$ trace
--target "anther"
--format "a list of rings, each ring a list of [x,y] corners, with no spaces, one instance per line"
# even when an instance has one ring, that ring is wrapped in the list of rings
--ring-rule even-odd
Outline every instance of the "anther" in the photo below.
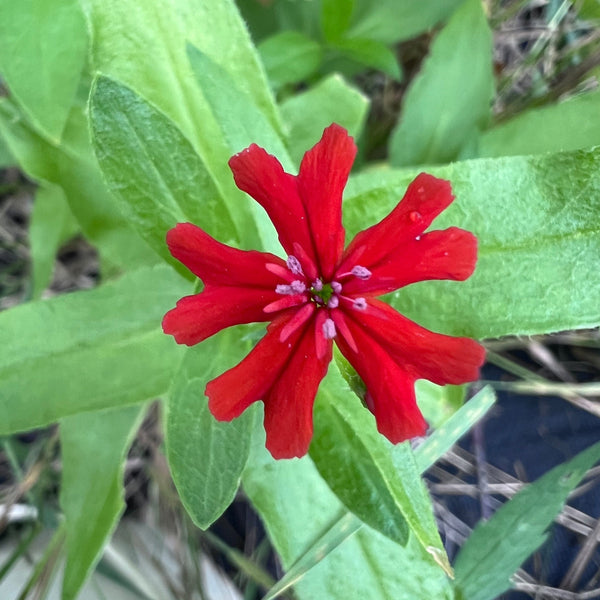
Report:
[[[371,276],[371,271],[364,267],[359,265],[355,265],[351,270],[351,274],[358,278],[358,279],[365,280],[369,279]]]
[[[323,284],[321,279],[316,279],[312,284],[312,289],[313,287],[314,291],[318,292],[322,291],[323,287]]]
[[[294,256],[290,254],[286,261],[287,266],[292,273],[295,275],[305,276],[304,275],[300,261]]]
[[[302,293],[307,289],[304,283],[298,280],[295,280],[288,285],[284,284],[278,284],[275,290],[277,294],[286,295],[293,295]]]
[[[339,304],[339,298],[337,295],[333,295],[329,300],[327,304],[328,308],[333,309],[333,308],[337,308]]]
[[[342,290],[342,284],[336,281],[333,281],[331,284],[331,288],[335,294],[340,294]]]
[[[333,339],[336,335],[336,329],[335,324],[333,320],[328,317],[323,323],[322,329],[325,339]]]

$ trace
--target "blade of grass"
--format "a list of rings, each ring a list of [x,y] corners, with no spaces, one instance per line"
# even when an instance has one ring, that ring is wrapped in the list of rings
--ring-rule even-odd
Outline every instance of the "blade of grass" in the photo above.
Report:
[[[29,594],[39,582],[42,587],[38,588],[38,598],[40,593],[44,594],[52,578],[52,573],[63,551],[66,534],[66,529],[64,520],[56,530],[53,535],[41,558],[37,563],[17,600],[26,600]]]
[[[0,568],[0,581],[2,581],[6,575],[17,561],[29,548],[31,544],[42,529],[40,522],[36,522],[30,529],[25,537],[22,538],[15,550]]]
[[[265,589],[273,588],[275,582],[268,573],[247,558],[239,551],[229,546],[209,531],[202,531],[201,536],[212,546],[224,554],[228,561],[239,569],[239,570],[252,579]]]

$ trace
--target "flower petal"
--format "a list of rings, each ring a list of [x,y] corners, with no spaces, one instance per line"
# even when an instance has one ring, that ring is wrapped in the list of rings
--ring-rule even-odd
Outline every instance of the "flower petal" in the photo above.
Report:
[[[190,223],[179,223],[167,233],[167,241],[171,254],[197,276],[207,285],[261,287],[274,289],[281,280],[278,276],[267,269],[266,264],[274,264],[286,268],[284,261],[272,254],[255,251],[245,251],[234,248],[217,241],[200,228]]]
[[[363,327],[348,319],[352,331],[352,335],[359,348],[358,352],[353,351],[342,336],[336,337],[336,342],[341,351],[357,372],[365,384],[367,391],[366,403],[375,417],[378,430],[393,443],[398,443],[414,437],[424,435],[428,426],[417,405],[414,388],[415,377],[410,373],[399,366],[379,343],[365,331]]]
[[[378,223],[358,233],[347,248],[337,273],[343,273],[349,271],[358,264],[369,269],[387,256],[398,246],[422,234],[429,226],[435,217],[448,207],[454,198],[449,181],[436,178],[428,174],[420,173],[408,187],[404,196],[388,216]]]
[[[267,392],[271,388],[289,359],[303,331],[293,332],[284,344],[280,340],[281,333],[293,315],[287,314],[279,317],[269,324],[266,334],[240,363],[222,374],[208,383],[205,392],[209,399],[209,408],[211,412],[218,420],[229,421],[238,416],[253,402],[263,399]]]
[[[310,320],[304,327],[296,329],[283,343],[279,341],[282,332],[295,313],[291,312],[281,316],[269,325],[267,333],[249,354],[236,366],[208,383],[205,394],[209,397],[209,408],[216,419],[228,421],[238,416],[253,402],[263,399],[265,407],[265,418],[264,425],[267,436],[266,446],[275,458],[289,458],[306,454],[312,435],[312,410],[319,383],[325,375],[331,358],[331,342],[327,355],[321,360],[317,359],[314,352],[315,343],[314,324]]]
[[[368,300],[366,310],[354,315],[350,309],[345,311],[351,331],[355,335],[356,323],[368,330],[372,338],[380,344],[396,363],[400,365],[416,379],[423,378],[440,385],[451,384],[460,384],[476,380],[479,374],[479,369],[485,360],[485,349],[475,341],[469,338],[449,336],[432,332],[420,326],[402,315],[385,303],[373,298]],[[365,353],[355,336],[360,354]]]
[[[341,216],[342,196],[357,150],[356,145],[345,129],[336,124],[326,128],[320,141],[305,154],[300,166],[298,178],[298,189],[309,219],[309,228],[312,233],[321,274],[326,280],[330,279],[343,251],[345,233]]]
[[[416,282],[435,279],[457,280],[461,281],[467,279],[474,271],[477,259],[477,238],[469,232],[455,227],[440,231],[434,231],[424,234],[417,239],[413,239],[400,246],[377,264],[370,267],[371,275],[366,281],[354,277],[344,284],[344,293],[351,295],[371,295],[376,296],[387,293]]]
[[[264,208],[276,229],[278,233],[280,242],[288,255],[294,255],[293,242],[300,244],[314,263],[315,257],[314,250],[304,207],[298,192],[296,178],[285,172],[278,160],[256,144],[252,145],[232,157],[229,162],[236,184],[240,189],[248,194]]]
[[[199,294],[184,297],[178,301],[175,308],[166,313],[162,321],[163,331],[175,337],[176,342],[190,346],[200,342],[221,330],[234,325],[271,320],[272,316],[267,314],[263,310],[264,306],[280,297],[272,290],[266,290],[258,288],[241,288],[214,286],[209,286]]]
[[[326,373],[332,357],[332,340],[326,340],[326,352],[320,360],[315,354],[315,326],[310,322],[291,354],[289,361],[267,394],[264,399],[265,411],[264,425],[266,433],[266,446],[275,459],[284,458],[301,457],[307,453],[313,433],[313,405],[319,385]]]

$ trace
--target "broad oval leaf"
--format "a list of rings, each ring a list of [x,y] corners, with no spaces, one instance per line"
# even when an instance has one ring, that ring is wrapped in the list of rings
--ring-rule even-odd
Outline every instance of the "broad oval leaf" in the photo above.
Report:
[[[282,31],[268,38],[260,43],[258,48],[269,79],[275,89],[287,84],[301,82],[314,73],[320,66],[323,56],[323,51],[320,44],[299,32],[293,31]]]
[[[352,393],[333,364],[330,368],[328,375],[321,384],[315,408],[315,432],[310,448],[310,455],[321,475],[345,506],[364,522],[402,545],[407,545],[409,530],[429,553],[435,556],[446,569],[451,572],[433,515],[431,502],[422,482],[410,447],[406,443],[396,448],[396,464],[392,461],[389,446],[377,431],[374,419]],[[354,401],[349,403],[348,396]]]
[[[483,9],[482,0],[465,0],[435,39],[420,73],[415,77],[404,98],[400,121],[392,133],[390,141],[390,162],[396,166],[428,164],[449,162],[458,156],[463,146],[486,124],[490,114],[493,91],[492,52],[492,37]]]
[[[412,535],[404,548],[369,527],[364,526],[328,554],[318,553],[313,557],[312,566],[294,585],[295,592],[300,600],[323,598],[330,600],[347,600],[351,598],[369,598],[403,600],[428,599],[450,600],[453,596],[447,577],[439,566],[434,563],[418,541]],[[288,568],[313,548],[320,548],[330,532],[337,538],[336,524],[345,511],[342,505],[322,479],[309,458],[287,461],[274,461],[258,442],[254,447],[243,477],[244,488],[265,524],[270,538],[282,559],[284,568]]]
[[[218,126],[231,154],[239,152],[254,142],[278,158],[285,170],[293,171],[293,164],[279,134],[256,104],[253,98],[242,89],[226,70],[208,55],[188,43],[188,53],[191,66],[200,88],[218,122]],[[263,249],[276,252],[280,248],[275,229],[262,208],[255,202],[251,200],[250,209],[258,226]]]
[[[593,91],[553,105],[528,110],[511,119],[484,132],[479,138],[477,155],[483,157],[491,157],[534,154],[574,150],[600,145],[600,121],[597,117],[600,112],[600,91]]]
[[[351,26],[348,35],[372,39],[385,43],[392,43],[410,38],[431,28],[448,18],[461,2],[461,0],[422,0],[418,2],[411,0],[355,0]]]
[[[223,332],[188,350],[171,388],[167,405],[166,426],[166,448],[171,472],[182,502],[192,519],[200,528],[205,529],[217,519],[232,501],[239,486],[242,472],[248,457],[256,412],[253,407],[231,422],[218,422],[208,410],[208,401],[204,393],[207,382],[221,373],[224,367],[248,348],[249,344],[240,341],[242,328],[234,328]]]
[[[357,138],[360,134],[367,115],[369,104],[368,99],[356,89],[350,86],[340,75],[335,74],[326,78],[308,90],[286,99],[280,107],[282,115],[289,128],[289,132],[286,143],[293,161],[299,165],[305,152],[319,141],[325,128],[335,122],[347,129],[349,134]]]
[[[21,0],[0,2],[0,72],[24,111],[39,130],[55,144],[59,141],[70,111],[87,57],[88,45],[88,34],[84,17],[77,0]]]
[[[363,523],[351,513],[342,511],[340,516],[318,537],[313,542],[289,567],[284,575],[269,591],[263,600],[273,600],[278,597],[286,590],[304,578],[322,560],[363,527]],[[493,404],[495,398],[491,388],[486,387],[463,406],[449,419],[417,448],[414,454],[418,469],[421,474],[448,450],[461,436],[481,418]],[[418,598],[430,599],[424,585],[423,594]],[[418,543],[411,537],[413,546]],[[394,459],[394,449],[391,455]],[[404,449],[400,447],[402,454]]]
[[[83,412],[134,404],[160,396],[167,390],[173,373],[181,360],[181,349],[160,328],[161,317],[182,296],[190,291],[190,284],[165,265],[133,272],[91,291],[84,291],[22,305],[0,313],[0,329],[5,350],[0,357],[0,435],[41,427],[65,417]]]
[[[196,151],[171,120],[129,88],[105,76],[99,76],[93,85],[90,100],[90,115],[93,147],[109,189],[118,200],[120,209],[129,221],[158,254],[173,264],[180,265],[170,255],[165,240],[166,232],[177,223],[189,221],[208,231],[215,237],[225,242],[235,239],[235,228],[219,192]]]
[[[236,228],[235,238],[247,248],[259,248],[261,243],[249,200],[235,186],[227,162],[232,153],[210,107],[191,70],[186,48],[188,42],[219,62],[239,87],[252,97],[254,103],[275,130],[280,130],[276,106],[255,48],[232,0],[180,0],[176,2],[140,2],[136,0],[83,0],[93,33],[92,61],[96,70],[127,85],[172,120],[198,152],[221,193]]]
[[[343,56],[350,60],[352,63],[356,62],[360,66],[382,71],[392,78],[398,81],[402,80],[402,72],[395,53],[386,45],[380,42],[366,38],[353,38],[343,38],[335,41],[332,47]],[[350,72],[354,72],[357,69],[352,67]]]
[[[465,282],[432,281],[415,284],[390,295],[387,300],[396,308],[425,327],[445,333],[480,338],[519,334],[538,334],[567,329],[593,327],[600,324],[600,275],[597,268],[597,258],[600,254],[600,230],[598,216],[600,209],[600,149],[542,156],[471,160],[429,169],[429,173],[451,181],[456,200],[433,224],[432,229],[458,226],[473,232],[479,239],[479,257],[475,273]],[[347,189],[344,216],[349,236],[382,218],[398,203],[408,184],[417,174],[416,170],[399,171],[380,169],[352,178]]]

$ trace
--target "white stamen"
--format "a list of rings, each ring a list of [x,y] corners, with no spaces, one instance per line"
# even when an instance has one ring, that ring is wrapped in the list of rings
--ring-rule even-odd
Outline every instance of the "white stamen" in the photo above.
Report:
[[[329,318],[324,321],[322,328],[325,339],[333,339],[336,335],[336,329],[334,321]]]
[[[304,283],[298,280],[294,280],[290,285],[282,284],[278,284],[275,290],[277,294],[286,295],[293,295],[302,293],[307,289]]]
[[[298,280],[294,280],[290,285],[294,293],[302,293],[306,290],[306,286],[304,282]]]
[[[355,265],[351,270],[351,274],[358,278],[358,279],[365,280],[369,279],[371,276],[371,271],[364,267],[359,265]]]
[[[295,256],[289,255],[286,262],[287,266],[292,273],[296,275],[304,276],[303,270],[299,260]]]
[[[337,308],[339,304],[339,298],[337,295],[333,295],[329,300],[327,304],[328,308]]]
[[[313,283],[312,286],[314,290],[318,292],[323,290],[323,284],[321,280],[320,279],[316,279]]]
[[[340,294],[342,290],[342,286],[339,282],[335,281],[334,281],[332,282],[331,283],[331,288],[335,294]]]

